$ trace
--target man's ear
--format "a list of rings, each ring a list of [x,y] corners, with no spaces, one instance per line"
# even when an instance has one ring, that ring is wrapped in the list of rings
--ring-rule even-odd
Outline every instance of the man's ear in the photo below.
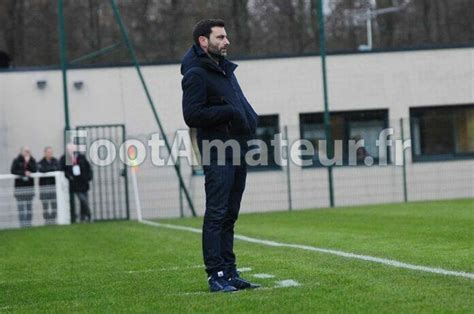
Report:
[[[204,36],[199,36],[199,41],[200,45],[202,48],[206,48],[207,50],[208,44],[208,38]]]

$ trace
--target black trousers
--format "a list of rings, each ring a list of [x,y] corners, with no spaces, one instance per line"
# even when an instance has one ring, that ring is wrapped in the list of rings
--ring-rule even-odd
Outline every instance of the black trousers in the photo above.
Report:
[[[73,223],[76,222],[75,200],[75,197],[77,197],[79,201],[80,205],[80,220],[83,221],[91,221],[91,210],[89,205],[88,196],[88,192],[74,192],[70,191],[70,199],[71,215],[71,219]]]
[[[219,271],[230,271],[236,268],[236,258],[233,251],[234,237],[234,225],[238,217],[242,196],[245,188],[247,172],[247,168],[245,162],[238,166],[232,165],[229,159],[225,165],[217,165],[217,161],[208,166],[204,166],[206,202],[206,209],[204,218],[202,238],[203,255],[207,274],[211,275]]]

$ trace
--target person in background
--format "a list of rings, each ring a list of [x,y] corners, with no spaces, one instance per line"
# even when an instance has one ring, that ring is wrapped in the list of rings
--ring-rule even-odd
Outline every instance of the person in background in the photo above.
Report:
[[[49,224],[54,223],[57,213],[57,205],[55,185],[55,177],[42,177],[39,179],[40,193],[40,200],[42,201],[43,209],[43,217],[46,223]],[[57,159],[53,157],[53,152],[52,148],[48,146],[44,150],[44,157],[40,160],[38,164],[38,168],[39,172],[44,173],[58,171],[59,169],[59,163]],[[51,211],[48,209],[51,208]]]
[[[88,192],[90,187],[89,183],[93,177],[93,173],[90,165],[85,156],[77,151],[77,145],[73,144],[68,144],[66,148],[66,153],[60,158],[60,169],[64,172],[66,177],[69,181],[69,189],[72,197],[70,201],[71,203],[71,218],[73,222],[75,221],[74,200],[74,195],[79,199],[80,205],[80,217],[81,221],[91,221],[91,212],[88,200]]]
[[[19,214],[20,227],[31,226],[32,214],[32,201],[35,195],[34,188],[34,180],[31,176],[31,174],[37,171],[37,165],[35,160],[32,156],[29,148],[25,146],[21,148],[20,153],[13,161],[11,167],[11,173],[20,177],[15,179],[14,186],[14,197],[16,198]]]
[[[365,162],[365,158],[370,156],[370,155],[365,148],[366,147],[360,147],[357,149],[356,156],[356,160],[358,164],[362,164]],[[363,139],[360,135],[357,135],[353,136],[352,140],[357,143]],[[366,142],[365,144],[367,144]]]

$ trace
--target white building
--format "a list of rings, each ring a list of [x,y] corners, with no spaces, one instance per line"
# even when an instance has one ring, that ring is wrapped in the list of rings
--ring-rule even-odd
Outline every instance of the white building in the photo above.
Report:
[[[369,142],[384,127],[393,127],[395,132],[392,138],[400,138],[400,119],[404,119],[404,137],[412,139],[412,148],[406,151],[406,183],[408,200],[413,200],[474,197],[474,48],[332,55],[328,57],[329,104],[332,115],[332,130],[334,139],[362,138]],[[260,135],[283,131],[287,125],[289,141],[302,137],[312,140],[323,138],[322,118],[323,104],[320,58],[316,56],[236,61],[239,65],[236,74],[247,97],[261,117]],[[30,146],[36,158],[40,160],[44,146],[51,145],[58,154],[62,154],[64,118],[61,72],[57,70],[9,70],[0,73],[0,173],[9,173],[10,164],[22,145]],[[158,130],[134,67],[106,67],[68,70],[71,126],[125,124],[127,137],[147,139],[148,135]],[[290,164],[291,194],[288,188],[287,167],[270,167],[249,173],[246,193],[242,205],[242,211],[286,210],[290,203],[294,209],[324,207],[329,205],[328,173],[326,167],[302,167]],[[358,204],[400,202],[404,200],[404,167],[394,165],[395,149],[388,149],[391,162],[388,166],[347,166],[333,167],[335,206]],[[177,129],[186,129],[181,112],[181,77],[178,64],[144,66],[142,69],[164,127],[170,135]],[[148,161],[138,170],[139,193],[145,216],[179,216],[178,182],[172,167],[153,168]],[[200,215],[204,209],[203,175],[192,175],[190,167],[183,166],[183,174]],[[113,178],[100,178],[96,174],[95,183],[111,193]],[[373,144],[365,149],[377,160],[378,155]],[[133,214],[134,194],[130,187],[130,204]],[[185,201],[185,214],[189,214]],[[97,194],[93,202],[99,202]]]

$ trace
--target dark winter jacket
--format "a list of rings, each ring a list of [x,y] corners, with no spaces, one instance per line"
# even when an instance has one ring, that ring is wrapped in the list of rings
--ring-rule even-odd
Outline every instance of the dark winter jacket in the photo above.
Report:
[[[87,192],[89,189],[89,183],[93,177],[93,173],[90,165],[85,156],[81,154],[76,154],[76,159],[74,163],[74,161],[68,162],[68,165],[66,165],[66,157],[64,154],[60,159],[60,169],[64,172],[66,177],[69,181],[69,188],[71,192]],[[73,165],[78,165],[80,169],[80,176],[75,176],[73,172]],[[70,159],[69,155],[67,158]]]
[[[193,45],[184,56],[181,67],[183,96],[182,106],[184,119],[187,125],[192,128],[197,128],[197,135],[198,145],[202,154],[202,141],[218,139],[224,140],[235,139],[241,144],[241,155],[245,154],[248,149],[246,144],[248,140],[255,138],[258,117],[254,110],[243,94],[234,72],[238,66],[224,58],[220,60],[219,65],[215,62],[197,45]],[[226,154],[226,158],[233,155]]]
[[[39,172],[43,173],[52,172],[60,170],[59,163],[57,159],[53,157],[49,162],[46,158],[41,159],[39,163],[38,164],[38,168]],[[42,186],[51,185],[55,185],[55,178],[53,177],[43,177],[39,179],[39,185]]]
[[[26,164],[25,158],[21,155],[18,155],[13,161],[11,167],[11,173],[22,177],[20,178],[16,178],[14,184],[15,190],[15,194],[14,194],[17,199],[30,200],[34,197],[34,179],[30,177],[25,176],[26,170],[32,173],[37,172],[37,165],[35,160],[32,156]]]

